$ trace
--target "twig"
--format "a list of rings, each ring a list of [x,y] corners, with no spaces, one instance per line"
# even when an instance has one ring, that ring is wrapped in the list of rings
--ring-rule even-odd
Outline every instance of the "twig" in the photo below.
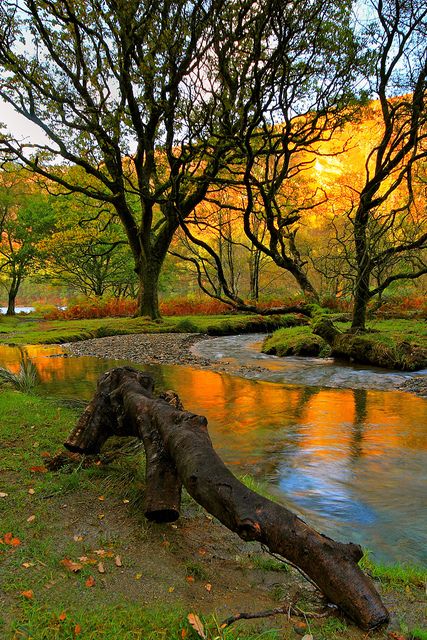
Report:
[[[295,605],[291,604],[287,604],[286,606],[260,612],[252,613],[241,612],[224,620],[220,626],[221,629],[225,628],[237,621],[243,619],[250,619],[270,617],[275,615],[286,614],[289,620],[292,615],[300,617],[319,619],[329,616],[330,611],[325,611],[321,613],[317,612],[307,612]]]

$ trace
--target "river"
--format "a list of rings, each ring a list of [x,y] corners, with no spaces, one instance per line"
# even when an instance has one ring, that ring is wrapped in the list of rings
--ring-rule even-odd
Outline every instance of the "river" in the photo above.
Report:
[[[208,418],[213,444],[228,466],[236,473],[248,473],[268,482],[279,500],[323,533],[344,541],[352,540],[371,550],[375,559],[385,563],[402,562],[421,564],[427,562],[427,400],[395,389],[409,374],[337,364],[330,360],[271,357],[259,353],[259,336],[235,336],[201,341],[193,347],[196,353],[230,369],[246,367],[245,378],[216,371],[169,365],[148,365],[139,367],[152,373],[159,389],[173,388],[178,392],[187,408]],[[36,364],[42,381],[41,392],[48,396],[90,399],[100,372],[126,362],[86,357],[62,357],[64,348],[56,346],[29,346],[24,349]],[[17,367],[21,351],[15,347],[0,346],[0,366]]]

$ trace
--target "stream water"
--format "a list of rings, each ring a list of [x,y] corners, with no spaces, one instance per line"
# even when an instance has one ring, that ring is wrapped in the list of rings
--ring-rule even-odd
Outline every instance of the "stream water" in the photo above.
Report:
[[[283,503],[320,531],[337,539],[358,542],[372,551],[376,560],[386,562],[426,563],[427,556],[427,399],[394,390],[407,376],[401,373],[340,365],[315,359],[283,359],[259,354],[258,336],[235,336],[201,341],[193,348],[198,354],[229,366],[245,366],[250,379],[189,367],[165,365],[146,365],[138,367],[152,373],[159,389],[172,388],[178,392],[186,407],[207,417],[212,441],[219,454],[235,473],[249,473],[270,483],[273,491]],[[37,366],[42,382],[42,392],[48,396],[90,399],[100,372],[124,362],[85,357],[61,357],[64,351],[60,346],[30,347],[24,349]],[[21,350],[0,345],[0,365],[17,369]]]

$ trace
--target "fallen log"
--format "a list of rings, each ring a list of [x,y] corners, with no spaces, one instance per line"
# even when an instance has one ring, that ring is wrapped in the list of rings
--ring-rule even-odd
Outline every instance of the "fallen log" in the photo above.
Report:
[[[112,369],[101,376],[94,398],[65,443],[66,449],[82,453],[95,452],[110,435],[132,435],[142,439],[147,452],[147,493],[146,516],[157,521],[170,521],[178,517],[181,482],[193,498],[227,527],[238,534],[243,540],[256,540],[263,544],[272,552],[280,555],[297,566],[312,579],[329,601],[338,606],[363,629],[373,629],[387,622],[389,616],[372,582],[356,564],[363,555],[359,544],[337,542],[317,532],[290,511],[248,489],[229,471],[214,450],[207,429],[207,418],[181,410],[175,395],[175,401],[153,397],[154,384],[150,376],[127,367]]]

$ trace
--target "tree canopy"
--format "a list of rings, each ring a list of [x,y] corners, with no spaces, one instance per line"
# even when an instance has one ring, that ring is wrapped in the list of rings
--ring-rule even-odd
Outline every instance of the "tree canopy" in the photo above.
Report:
[[[182,226],[213,186],[238,182],[246,193],[245,218],[246,231],[256,247],[260,242],[253,230],[252,217],[265,207],[270,239],[259,247],[303,282],[304,267],[283,239],[282,229],[291,224],[278,199],[282,181],[298,171],[292,158],[337,127],[344,109],[354,101],[361,65],[366,62],[352,24],[352,3],[312,0],[297,3],[269,0],[261,5],[252,1],[210,0],[186,1],[112,0],[5,0],[0,7],[0,97],[45,132],[47,143],[39,146],[2,134],[2,152],[58,184],[64,192],[76,192],[112,206],[123,225],[140,280],[140,313],[158,317],[157,283],[164,259],[177,227]],[[71,181],[65,167],[71,163],[80,167],[88,178]]]

